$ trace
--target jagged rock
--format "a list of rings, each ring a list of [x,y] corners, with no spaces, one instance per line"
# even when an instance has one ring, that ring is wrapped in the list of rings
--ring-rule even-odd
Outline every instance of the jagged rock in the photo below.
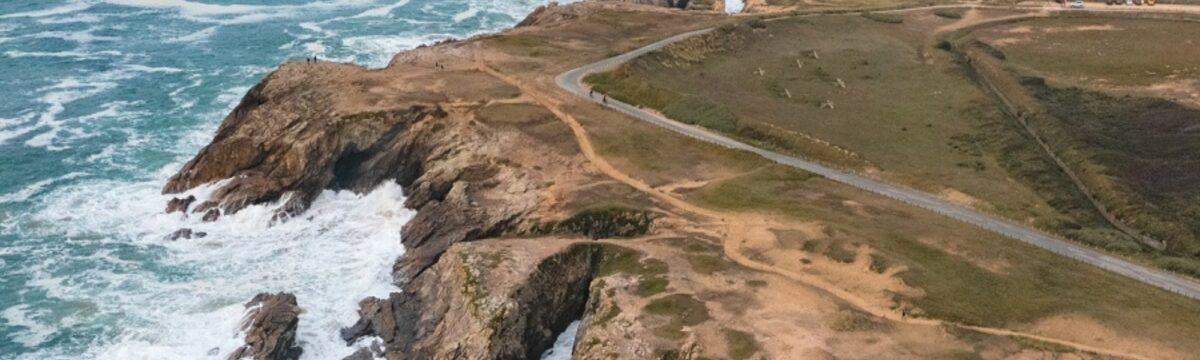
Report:
[[[221,215],[220,210],[216,209],[210,209],[203,215],[202,220],[204,222],[213,222],[219,219],[220,215]]]
[[[393,293],[388,299],[370,298],[361,303],[359,322],[342,332],[348,343],[364,336],[377,336],[385,342],[385,356],[396,356],[408,359],[535,359],[554,342],[555,335],[581,316],[588,298],[588,289],[598,257],[599,245],[562,240],[541,239],[537,240],[489,240],[456,244],[445,253],[436,264],[405,285],[402,292]],[[536,242],[537,246],[521,247],[521,253],[509,251],[510,242]]]
[[[260,293],[245,305],[247,312],[243,320],[241,330],[245,332],[245,344],[234,351],[229,356],[230,360],[243,359],[266,360],[298,360],[303,350],[295,342],[296,333],[301,311],[294,295],[287,293],[272,294],[266,293]]]
[[[557,23],[578,18],[585,13],[585,7],[579,6],[561,6],[556,1],[539,7],[529,14],[520,22],[515,27],[537,26]]]
[[[376,354],[374,354],[368,349],[364,348],[359,350],[346,357],[342,360],[373,360],[376,358]]]
[[[383,98],[380,93],[392,89],[366,89],[360,84],[396,82],[398,72],[382,73],[351,65],[324,63],[318,66],[285,65],[251,89],[219,128],[214,140],[167,182],[163,190],[168,193],[180,192],[202,184],[227,180],[193,211],[205,211],[204,221],[211,221],[251,205],[287,199],[275,219],[284,220],[302,213],[322,190],[339,188],[365,193],[385,181],[396,181],[406,190],[406,206],[418,212],[402,231],[407,253],[394,268],[398,283],[419,274],[453,243],[510,233],[531,225],[524,216],[540,205],[541,193],[533,191],[557,174],[573,171],[569,165],[545,163],[559,158],[529,147],[524,135],[500,135],[488,127],[478,126],[473,109],[445,109],[437,102],[412,101],[395,94]],[[471,72],[470,89],[436,91],[466,91],[453,97],[486,100],[498,93],[518,93],[516,89],[485,74]],[[451,96],[435,92],[416,94],[399,94],[416,99],[436,99]],[[525,151],[527,158],[542,162],[520,166],[512,159]],[[550,170],[530,172],[534,165]]]
[[[691,4],[692,0],[615,0],[618,1],[632,3],[662,7],[682,9],[688,9]]]
[[[166,240],[171,241],[175,241],[181,239],[203,238],[209,235],[205,232],[195,232],[189,228],[182,228],[165,237]]]
[[[170,200],[167,205],[165,212],[169,214],[175,212],[182,212],[186,214],[189,207],[196,199],[194,196],[189,195],[187,198],[179,198],[177,197]]]
[[[166,240],[171,241],[175,241],[181,239],[190,239],[194,236],[198,237],[203,237],[208,234],[201,232],[195,233],[189,228],[180,229],[165,237]]]
[[[211,200],[209,200],[201,203],[192,209],[192,213],[204,213],[209,211],[209,210],[217,208],[220,204],[216,202]]]
[[[180,229],[165,237],[166,240],[170,241],[174,241],[182,238],[185,239],[190,239],[192,235],[192,229],[183,228],[185,229]]]

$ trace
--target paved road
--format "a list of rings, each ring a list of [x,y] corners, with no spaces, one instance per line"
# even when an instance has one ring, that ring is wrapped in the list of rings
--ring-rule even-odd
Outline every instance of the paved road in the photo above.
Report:
[[[1190,298],[1200,300],[1200,283],[1140,265],[1096,251],[1012,222],[950,203],[927,193],[875,180],[839,170],[806,160],[758,148],[712,132],[701,127],[681,123],[610,98],[603,105],[638,119],[693,138],[718,144],[730,148],[752,152],[777,163],[818,174],[835,181],[901,201],[1044,249]],[[705,29],[676,35],[633,51],[574,69],[559,75],[555,80],[559,86],[575,95],[600,103],[601,94],[591,98],[587,87],[582,84],[582,78],[588,74],[610,70],[623,63],[642,55],[683,39],[713,30]]]

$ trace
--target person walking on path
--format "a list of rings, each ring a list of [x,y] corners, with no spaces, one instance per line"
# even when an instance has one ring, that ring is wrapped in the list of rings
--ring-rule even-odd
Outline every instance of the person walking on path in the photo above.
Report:
[[[602,101],[605,104],[607,104],[607,95],[604,95]]]
[[[594,89],[589,89],[589,98],[594,98]]]

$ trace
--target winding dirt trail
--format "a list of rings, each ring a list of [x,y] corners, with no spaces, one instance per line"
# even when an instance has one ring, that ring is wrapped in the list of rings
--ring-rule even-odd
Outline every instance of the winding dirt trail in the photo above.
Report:
[[[758,271],[775,274],[829,294],[857,309],[877,317],[908,324],[927,326],[950,326],[992,335],[1021,337],[1071,347],[1085,352],[1130,359],[1151,359],[1147,357],[1029,333],[1004,329],[968,325],[936,319],[909,317],[899,311],[877,304],[814,275],[792,271],[773,265],[753,260],[746,256],[742,248],[753,234],[777,228],[788,228],[786,222],[776,220],[768,215],[720,212],[694,205],[659,188],[654,187],[619,170],[597,153],[585,128],[576,118],[562,109],[562,100],[516,78],[500,72],[488,65],[484,55],[487,51],[478,45],[474,54],[474,63],[478,69],[517,88],[533,102],[546,108],[571,129],[583,155],[597,170],[613,179],[636,189],[675,209],[708,219],[707,223],[694,225],[694,230],[711,233],[714,228],[723,242],[723,254],[741,266]]]

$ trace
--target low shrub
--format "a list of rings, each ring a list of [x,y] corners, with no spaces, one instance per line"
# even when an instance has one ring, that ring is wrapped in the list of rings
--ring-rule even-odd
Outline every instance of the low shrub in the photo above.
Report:
[[[861,14],[865,18],[878,22],[890,24],[898,24],[903,23],[903,18],[900,14],[884,13],[865,12]]]

